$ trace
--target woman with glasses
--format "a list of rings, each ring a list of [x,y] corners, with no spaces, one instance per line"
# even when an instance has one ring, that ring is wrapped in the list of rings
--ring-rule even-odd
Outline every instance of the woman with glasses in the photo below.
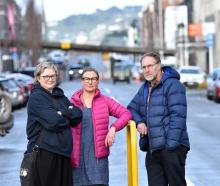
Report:
[[[82,109],[83,115],[82,122],[76,128],[72,128],[73,142],[73,148],[71,160],[73,168],[73,186],[80,186],[93,185],[100,186],[109,185],[109,166],[108,164],[109,148],[113,145],[115,137],[115,133],[120,130],[124,128],[128,123],[131,118],[130,112],[124,107],[114,100],[107,96],[102,95],[98,88],[99,80],[99,74],[94,68],[88,68],[83,71],[81,78],[82,88],[74,93],[71,99],[72,103],[73,103]],[[109,116],[113,116],[117,118],[109,127]]]
[[[72,186],[72,169],[70,160],[72,149],[72,140],[71,127],[75,127],[81,120],[82,116],[81,110],[68,100],[68,99],[64,94],[62,89],[56,87],[58,70],[54,64],[46,62],[43,62],[37,65],[35,73],[35,84],[30,96],[27,108],[28,113],[27,128],[26,127],[28,142],[26,154],[27,153],[37,149],[37,158],[35,164],[36,166],[34,176],[32,180],[31,186]],[[24,166],[20,176],[22,182],[28,179],[28,172],[24,174],[25,168]]]

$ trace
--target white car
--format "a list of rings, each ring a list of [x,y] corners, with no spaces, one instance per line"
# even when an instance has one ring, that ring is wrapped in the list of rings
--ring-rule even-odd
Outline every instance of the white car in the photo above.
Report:
[[[179,68],[178,71],[180,75],[180,81],[185,85],[189,87],[197,87],[205,82],[206,78],[206,74],[202,71],[200,67],[196,66],[183,66]]]

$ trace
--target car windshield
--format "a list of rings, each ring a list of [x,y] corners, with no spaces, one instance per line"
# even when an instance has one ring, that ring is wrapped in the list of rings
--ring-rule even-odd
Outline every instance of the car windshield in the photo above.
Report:
[[[83,69],[83,66],[81,65],[72,65],[70,68],[70,70],[75,69]]]
[[[183,69],[182,68],[181,73],[188,74],[199,74],[200,73],[198,69]]]
[[[128,68],[128,66],[124,65],[115,65],[114,69],[117,70],[127,70]]]
[[[12,80],[8,80],[6,81],[2,81],[2,83],[1,83],[4,88],[4,89],[9,90],[17,87],[16,83]]]
[[[123,69],[123,66],[115,66],[114,69],[118,70]]]
[[[71,67],[70,70],[79,69],[83,69],[80,67]]]
[[[11,77],[18,81],[26,82],[35,80],[33,78],[33,77],[23,74],[11,74]]]

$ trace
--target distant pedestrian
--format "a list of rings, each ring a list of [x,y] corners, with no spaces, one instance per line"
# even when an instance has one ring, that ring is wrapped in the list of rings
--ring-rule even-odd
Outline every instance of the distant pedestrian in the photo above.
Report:
[[[149,186],[186,186],[185,175],[185,162],[188,150],[190,149],[186,123],[187,111],[187,105],[184,85],[179,81],[180,77],[177,71],[170,67],[161,67],[160,55],[154,51],[143,55],[140,61],[144,76],[146,80],[140,88],[135,96],[129,104],[128,108],[132,113],[134,119],[137,124],[137,129],[141,136],[141,139],[145,141],[145,146],[140,147],[146,151],[147,151],[146,160],[146,167],[148,175],[148,182]]]
[[[113,145],[115,138],[115,132],[116,132],[124,128],[128,123],[131,118],[131,113],[123,106],[111,98],[102,94],[98,88],[99,80],[99,74],[95,69],[91,68],[87,68],[83,71],[81,79],[82,88],[73,94],[71,100],[74,104],[82,109],[83,115],[82,123],[73,129],[72,127],[73,143],[72,163],[73,169],[73,178],[74,186],[89,186],[87,185],[100,186],[109,185],[109,162],[108,164],[109,148]],[[109,126],[109,116],[113,116],[118,119]]]
[[[58,72],[56,66],[51,63],[43,62],[37,65],[35,73],[35,84],[30,96],[27,107],[28,116],[27,123],[27,129],[26,127],[28,142],[26,154],[30,152],[34,149],[38,151],[35,165],[35,171],[32,178],[32,182],[30,186],[72,186],[72,169],[70,160],[72,149],[72,139],[71,128],[77,125],[81,121],[82,115],[81,110],[72,104],[64,94],[62,89],[56,87]],[[24,179],[29,173],[25,174],[22,174],[20,179]]]

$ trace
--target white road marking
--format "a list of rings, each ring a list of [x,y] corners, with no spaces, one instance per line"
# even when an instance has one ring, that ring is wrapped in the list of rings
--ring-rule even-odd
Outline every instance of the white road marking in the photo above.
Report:
[[[194,186],[196,185],[192,183],[191,180],[189,180],[186,176],[185,180],[186,178],[187,186]]]
[[[109,94],[111,93],[110,89],[108,88],[104,88],[105,92]]]
[[[111,98],[118,102],[120,102],[113,96],[111,96]]]
[[[220,114],[218,113],[212,113],[214,114],[206,113],[199,113],[195,115],[197,116],[195,117],[202,118],[211,118],[209,117],[214,118],[220,118]]]

